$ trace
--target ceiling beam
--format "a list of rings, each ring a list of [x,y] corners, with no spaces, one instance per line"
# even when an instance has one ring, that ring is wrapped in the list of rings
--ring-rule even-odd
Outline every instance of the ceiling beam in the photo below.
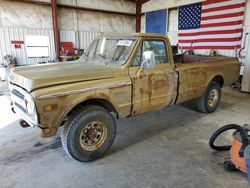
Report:
[[[130,16],[136,16],[136,14],[132,13],[121,12],[108,10],[104,10],[92,8],[81,7],[74,5],[58,4],[57,3],[57,7],[60,8],[67,8],[81,10],[97,12],[102,13],[106,13],[119,15]],[[51,6],[51,3],[46,1],[29,0],[8,0],[6,1],[19,2],[33,4],[40,5]],[[134,1],[132,0],[126,0],[129,1]]]

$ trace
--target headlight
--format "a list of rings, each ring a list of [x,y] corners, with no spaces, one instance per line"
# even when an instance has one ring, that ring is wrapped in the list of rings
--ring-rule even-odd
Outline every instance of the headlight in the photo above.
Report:
[[[26,109],[28,113],[28,114],[31,118],[33,122],[33,123],[37,122],[37,115],[35,105],[35,103],[31,95],[25,95],[25,99]]]
[[[26,107],[27,109],[27,113],[28,111],[29,115],[32,115],[35,111],[35,105],[33,100],[31,101],[27,101]]]

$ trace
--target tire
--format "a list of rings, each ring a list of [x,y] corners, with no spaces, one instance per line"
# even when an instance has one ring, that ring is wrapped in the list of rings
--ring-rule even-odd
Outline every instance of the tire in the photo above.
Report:
[[[61,140],[64,149],[68,155],[74,159],[79,161],[84,162],[92,161],[101,157],[107,152],[113,143],[116,133],[116,123],[114,117],[105,109],[101,107],[97,106],[89,106],[79,110],[78,112],[69,117],[64,126],[62,131]]]
[[[197,107],[200,112],[206,113],[210,113],[214,112],[217,108],[220,102],[221,96],[221,87],[219,83],[214,81],[211,81],[208,86],[206,90],[203,95],[199,98],[197,100]],[[213,96],[215,97],[212,97]]]

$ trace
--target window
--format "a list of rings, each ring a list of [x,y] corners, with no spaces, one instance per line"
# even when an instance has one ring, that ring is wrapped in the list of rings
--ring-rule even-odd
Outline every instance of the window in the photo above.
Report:
[[[105,38],[100,38],[95,41],[90,47],[90,48],[87,53],[87,56],[88,60],[100,61],[106,64],[110,64],[117,65],[119,66],[125,64],[130,54],[133,49],[136,39],[134,38],[107,38],[103,37]]]
[[[26,51],[27,57],[32,58],[38,58],[49,57],[49,38],[48,36],[44,36],[30,35],[31,36],[26,36],[25,45],[26,43]]]
[[[141,46],[142,46],[141,44],[137,50],[136,56],[135,57],[131,66],[133,67],[138,66],[140,66],[142,61],[142,52],[141,54],[142,51]]]
[[[153,51],[155,56],[155,64],[165,64],[169,62],[167,52],[166,46],[164,41],[160,40],[144,40],[142,50],[140,46],[140,48],[139,48],[136,56],[132,64],[132,66],[140,66],[142,61],[142,51],[144,52],[147,51]]]

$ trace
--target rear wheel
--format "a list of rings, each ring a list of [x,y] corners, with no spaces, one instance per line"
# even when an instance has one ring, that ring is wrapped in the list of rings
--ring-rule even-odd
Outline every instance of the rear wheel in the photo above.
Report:
[[[197,100],[197,106],[198,110],[205,113],[209,113],[214,112],[217,108],[220,102],[221,96],[221,87],[218,82],[212,81],[211,81],[208,86],[206,90],[203,95],[199,98]]]
[[[73,158],[79,161],[85,162],[94,160],[104,155],[108,150],[111,146],[114,140],[116,132],[116,125],[114,117],[105,109],[101,107],[97,106],[91,106],[84,108],[79,111],[70,117],[66,123],[63,129],[61,139],[64,150]]]

